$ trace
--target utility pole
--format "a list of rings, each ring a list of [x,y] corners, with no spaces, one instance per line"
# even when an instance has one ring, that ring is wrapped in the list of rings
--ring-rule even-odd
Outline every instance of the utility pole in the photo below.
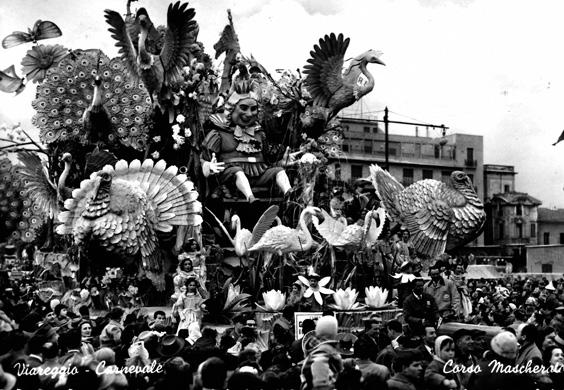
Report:
[[[389,123],[398,124],[418,126],[422,126],[435,128],[439,128],[442,130],[442,134],[443,138],[446,134],[446,130],[450,128],[444,125],[445,124],[437,125],[430,124],[424,123],[413,122],[401,121],[397,121],[389,120],[389,111],[387,105],[384,110],[384,116],[383,120],[373,119],[368,122],[384,123],[385,135],[385,169],[389,171]]]
[[[385,136],[385,168],[388,172],[389,170],[389,129],[388,108],[386,105],[384,112],[384,116]]]

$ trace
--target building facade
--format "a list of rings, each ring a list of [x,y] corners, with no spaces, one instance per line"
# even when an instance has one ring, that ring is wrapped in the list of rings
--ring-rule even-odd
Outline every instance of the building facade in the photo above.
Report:
[[[466,172],[473,182],[479,197],[483,200],[483,137],[478,135],[458,134],[453,134],[438,138],[434,138],[417,134],[413,136],[389,134],[389,172],[405,186],[423,179],[447,180],[453,171],[458,170]],[[340,120],[345,130],[345,140],[343,146],[344,158],[332,161],[333,170],[339,174],[341,180],[348,181],[368,176],[370,164],[376,163],[382,166],[385,162],[385,135],[378,123],[373,120],[345,117]]]
[[[506,165],[502,165],[484,164],[484,198],[486,200],[495,194],[500,193],[509,193],[515,191],[515,176],[518,172],[515,172],[514,166]]]
[[[538,208],[538,243],[541,245],[553,245],[557,244],[561,245],[564,244],[564,209],[558,209]]]
[[[497,245],[512,244],[528,244],[537,245],[538,215],[538,208],[543,202],[525,193],[513,192],[493,194],[486,202],[486,210],[488,217],[486,222],[485,235],[485,241],[486,245],[493,244]]]

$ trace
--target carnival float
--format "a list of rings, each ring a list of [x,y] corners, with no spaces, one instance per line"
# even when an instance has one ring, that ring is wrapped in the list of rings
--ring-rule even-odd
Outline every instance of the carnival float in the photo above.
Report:
[[[0,239],[5,253],[11,250],[20,263],[26,260],[65,283],[65,289],[46,282],[45,291],[62,294],[70,288],[86,289],[101,308],[138,299],[146,305],[172,305],[183,308],[182,322],[199,319],[220,324],[241,311],[278,312],[289,306],[311,313],[328,309],[343,313],[352,327],[374,311],[390,310],[395,315],[390,289],[394,282],[389,239],[402,228],[410,232],[417,256],[433,258],[475,239],[486,220],[483,207],[466,173],[453,172],[450,184],[426,179],[405,188],[386,171],[374,164],[363,185],[369,189],[356,191],[330,169],[330,163],[345,157],[340,147],[345,136],[338,113],[372,91],[375,83],[369,68],[383,65],[379,52],[348,53],[349,39],[342,34],[320,32],[321,37],[305,57],[302,71],[283,70],[273,75],[256,59],[242,52],[231,13],[212,54],[198,40],[198,13],[186,3],[169,4],[165,26],[155,25],[143,6],[133,12],[128,1],[127,12],[107,10],[98,18],[108,26],[107,39],[115,41],[120,54],[112,59],[98,49],[69,48],[44,40],[65,36],[53,21],[39,21],[26,33],[17,31],[3,39],[4,50],[22,44],[30,47],[22,61],[22,77],[18,76],[13,65],[0,74],[0,91],[17,94],[25,88],[36,88],[33,123],[39,139],[20,126],[0,128]]]

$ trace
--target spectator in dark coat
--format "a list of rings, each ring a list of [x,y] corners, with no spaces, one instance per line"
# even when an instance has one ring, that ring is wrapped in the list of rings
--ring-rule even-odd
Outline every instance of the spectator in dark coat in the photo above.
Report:
[[[411,328],[412,332],[420,334],[424,333],[424,323],[436,324],[438,317],[438,309],[434,297],[431,296],[423,291],[424,281],[421,279],[415,279],[412,294],[406,298],[403,304],[403,312],[405,320]]]

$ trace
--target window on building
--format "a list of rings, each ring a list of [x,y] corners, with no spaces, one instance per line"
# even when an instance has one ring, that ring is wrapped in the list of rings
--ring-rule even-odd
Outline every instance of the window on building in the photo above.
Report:
[[[499,229],[499,239],[502,240],[504,239],[504,224],[505,223],[501,222],[498,227]]]
[[[422,174],[422,178],[425,179],[433,179],[433,170],[425,169],[423,169]]]
[[[550,233],[548,232],[544,232],[543,235],[543,244],[545,245],[549,245],[550,243]]]
[[[378,133],[379,132],[379,128],[377,127],[373,127],[372,129],[373,133]]]
[[[510,185],[504,185],[504,193],[509,193],[510,191]]]
[[[364,127],[363,128],[364,133],[370,133],[370,127],[366,126]]]
[[[531,223],[530,228],[530,236],[534,238],[535,236],[536,238],[536,225],[535,223]]]
[[[498,211],[497,215],[501,217],[502,215],[503,217],[503,208],[500,203],[499,205],[498,203],[497,207],[497,211]]]
[[[405,186],[413,184],[414,172],[415,171],[411,168],[404,168],[403,171],[403,185]]]
[[[372,154],[373,152],[372,143],[365,143],[364,146],[364,153],[368,154]]]
[[[517,224],[517,228],[518,238],[522,239],[523,237],[523,228],[522,224]]]
[[[354,180],[355,179],[363,177],[363,166],[361,165],[351,165],[351,176]]]
[[[440,158],[440,147],[439,145],[435,145],[434,148],[434,157],[436,158]]]
[[[441,171],[441,181],[446,182],[448,182],[450,179],[451,172],[449,171]]]
[[[516,208],[516,215],[521,216],[523,214],[522,205],[517,205]]]
[[[472,148],[467,148],[467,159],[469,162],[473,162],[474,158],[474,149]]]
[[[553,272],[553,268],[552,264],[548,264],[544,263],[541,266],[541,272],[544,273],[551,273]]]
[[[343,144],[342,147],[343,152],[349,152],[349,145],[347,144]]]
[[[564,233],[560,233],[560,237],[558,238],[560,238],[559,242],[560,244],[564,244]]]

